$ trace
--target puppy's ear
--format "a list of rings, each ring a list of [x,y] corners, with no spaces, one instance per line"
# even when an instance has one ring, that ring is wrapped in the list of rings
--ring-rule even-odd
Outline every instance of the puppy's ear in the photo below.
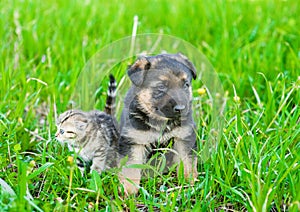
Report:
[[[131,66],[129,68],[127,72],[129,77],[133,84],[137,86],[141,86],[143,83],[146,72],[150,69],[151,65],[151,64],[147,58],[145,57],[139,57],[136,62]]]
[[[196,69],[191,61],[184,55],[180,53],[177,53],[176,55],[181,58],[180,61],[181,62],[186,66],[188,67],[191,72],[192,76],[194,80],[197,78],[197,74]]]

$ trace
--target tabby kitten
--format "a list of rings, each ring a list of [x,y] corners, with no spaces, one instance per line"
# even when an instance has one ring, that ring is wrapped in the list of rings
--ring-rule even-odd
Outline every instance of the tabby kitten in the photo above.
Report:
[[[83,174],[83,166],[87,163],[92,162],[91,170],[95,170],[100,174],[103,170],[118,166],[117,165],[117,143],[119,135],[117,123],[114,117],[114,108],[116,92],[116,83],[114,77],[110,74],[110,79],[105,109],[105,112],[93,110],[93,111],[86,112],[79,110],[68,110],[60,115],[57,121],[57,129],[56,138],[59,142],[67,144],[70,151],[77,152],[78,156],[77,164]]]

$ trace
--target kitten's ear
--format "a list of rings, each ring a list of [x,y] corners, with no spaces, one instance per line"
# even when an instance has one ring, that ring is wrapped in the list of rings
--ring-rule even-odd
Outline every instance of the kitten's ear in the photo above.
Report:
[[[141,86],[143,84],[145,75],[148,69],[149,70],[151,68],[151,64],[147,58],[145,57],[139,57],[136,62],[131,66],[129,68],[127,72],[130,79],[133,84],[137,86]]]
[[[88,122],[86,121],[74,121],[75,127],[80,130],[85,130],[87,128],[88,124]]]

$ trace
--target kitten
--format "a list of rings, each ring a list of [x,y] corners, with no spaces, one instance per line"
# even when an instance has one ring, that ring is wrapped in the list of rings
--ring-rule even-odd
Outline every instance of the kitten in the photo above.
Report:
[[[56,139],[62,143],[66,143],[70,151],[74,151],[79,155],[77,165],[83,173],[83,166],[87,163],[92,162],[91,170],[95,170],[100,174],[103,170],[118,166],[117,165],[117,143],[119,135],[117,122],[114,116],[114,108],[116,92],[116,83],[114,77],[110,74],[110,80],[105,108],[105,112],[93,110],[93,111],[86,112],[79,110],[68,110],[60,115],[57,121],[57,128]]]

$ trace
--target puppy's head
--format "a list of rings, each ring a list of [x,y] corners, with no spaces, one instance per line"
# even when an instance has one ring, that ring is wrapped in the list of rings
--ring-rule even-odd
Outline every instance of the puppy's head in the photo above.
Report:
[[[150,116],[156,118],[163,120],[172,119],[188,115],[191,107],[192,93],[191,81],[196,78],[196,70],[192,63],[182,54],[161,54],[161,55],[146,57],[141,57],[129,68],[128,73],[129,77],[136,88],[137,92],[138,107]]]

